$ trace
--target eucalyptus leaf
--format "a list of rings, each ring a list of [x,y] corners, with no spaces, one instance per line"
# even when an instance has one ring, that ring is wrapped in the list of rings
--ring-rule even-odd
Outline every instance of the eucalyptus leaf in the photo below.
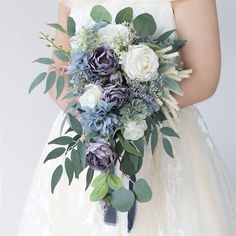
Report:
[[[167,54],[168,54],[179,51],[182,47],[186,44],[187,40],[177,39],[175,39],[173,44],[172,45],[173,49],[168,52]]]
[[[64,80],[64,76],[62,75],[58,77],[56,86],[57,88],[57,92],[56,99],[58,99],[63,91],[64,87],[64,83],[65,85]]]
[[[138,140],[134,141],[134,145],[136,146],[140,153],[142,153],[143,156],[144,154],[144,140],[145,139],[141,138]]]
[[[63,52],[60,50],[56,50],[53,52],[56,57],[62,61],[67,62],[69,61],[69,59],[68,55],[67,55]]]
[[[74,173],[74,166],[72,161],[68,158],[66,158],[65,161],[65,167],[69,182],[69,186],[70,185],[73,179]]]
[[[48,74],[46,82],[46,87],[44,93],[46,93],[51,89],[54,84],[56,80],[56,72],[54,71],[52,71]]]
[[[83,131],[82,128],[81,124],[80,123],[72,114],[68,113],[69,118],[70,122],[70,125],[73,130],[78,134],[81,136]]]
[[[70,92],[66,94],[62,99],[63,100],[73,97],[74,97],[78,96],[72,92]]]
[[[152,154],[154,154],[155,148],[157,144],[158,138],[158,134],[157,127],[154,127],[152,131],[151,138],[151,144]]]
[[[147,180],[141,179],[138,180],[134,183],[133,190],[135,194],[136,198],[139,202],[147,202],[151,200],[152,196],[152,191],[150,187],[146,181]]]
[[[60,165],[54,170],[51,180],[51,192],[54,193],[55,188],[58,183],[60,180],[63,172],[63,168],[62,165]]]
[[[68,36],[72,37],[75,36],[76,30],[76,24],[74,20],[71,16],[69,16],[67,22],[67,32]]]
[[[63,136],[59,137],[49,142],[48,144],[53,144],[66,145],[70,144],[73,140],[73,138],[68,136]]]
[[[57,157],[60,157],[63,153],[64,155],[64,153],[66,149],[62,147],[58,147],[58,148],[52,150],[47,156],[44,161],[45,164],[48,160],[59,158]]]
[[[61,124],[60,131],[60,135],[62,135],[63,130],[65,126],[67,120],[67,116],[65,114],[65,118],[64,116],[63,120]]]
[[[118,137],[120,142],[125,150],[130,153],[136,156],[141,157],[143,156],[135,147],[132,143],[124,139],[124,137],[120,134],[118,134]]]
[[[94,188],[94,189],[91,194],[90,197],[90,201],[98,201],[105,197],[108,192],[109,188],[108,184],[106,183],[104,183],[104,184],[98,187]]]
[[[170,157],[174,158],[172,146],[170,142],[167,138],[163,138],[163,146],[166,152]]]
[[[107,184],[108,182],[109,187],[115,190],[120,188],[123,187],[123,183],[120,177],[115,175],[109,175],[107,179]]]
[[[155,20],[151,14],[147,13],[145,13],[138,15],[133,21],[133,25],[138,34],[144,37],[153,35],[156,31],[157,28]]]
[[[112,196],[111,203],[112,207],[122,212],[128,212],[132,207],[134,203],[135,197],[133,192],[122,187],[117,190],[116,189],[113,193],[112,191]]]
[[[148,144],[149,142],[152,129],[152,118],[151,117],[147,117],[146,119],[147,127],[148,125],[147,130],[146,128],[144,135],[145,133],[145,137]]]
[[[105,184],[107,180],[107,176],[106,173],[102,173],[98,175],[93,181],[91,185],[95,188],[100,186],[104,184],[104,182]]]
[[[180,136],[174,131],[176,130],[171,129],[173,128],[167,127],[162,127],[160,130],[161,133],[167,136],[172,137],[180,138]]]
[[[86,178],[86,185],[85,192],[87,190],[91,183],[93,179],[94,173],[94,169],[93,169],[89,167],[87,171]]]
[[[157,38],[158,43],[159,42],[163,42],[167,40],[176,30],[176,29],[172,30],[171,30],[164,33],[160,36]]]
[[[44,81],[47,75],[47,73],[45,72],[41,73],[34,79],[35,80],[31,83],[28,93],[32,93],[30,92],[36,87],[43,81]]]
[[[120,24],[124,22],[131,22],[133,18],[133,9],[131,7],[127,7],[123,9],[118,12],[115,19],[116,24]]]
[[[86,152],[86,148],[85,144],[81,141],[78,141],[77,148],[78,152],[80,156],[81,161],[83,165],[83,168],[85,168],[86,162],[86,156],[87,158]]]
[[[53,60],[50,58],[39,58],[36,60],[32,62],[34,63],[35,62],[47,65],[50,65],[55,63],[54,60]]]
[[[99,22],[104,21],[108,23],[111,23],[112,19],[112,16],[106,8],[100,5],[94,5],[90,13],[91,18],[96,22]]]
[[[66,33],[66,31],[60,24],[56,23],[48,23],[50,24],[46,24],[49,26],[64,33]]]
[[[179,95],[183,94],[182,93],[181,87],[180,86],[178,82],[172,79],[171,79],[171,75],[167,75],[164,80],[164,84],[166,88],[167,88],[171,91]],[[168,78],[169,76],[170,78]]]
[[[78,178],[80,174],[83,170],[83,166],[82,162],[80,158],[80,156],[77,150],[73,149],[71,151],[71,159],[73,163],[74,167],[75,174],[77,178]]]
[[[126,174],[131,175],[135,175],[141,169],[143,161],[143,158],[135,156],[126,152],[122,158],[121,163],[120,170],[125,172]]]

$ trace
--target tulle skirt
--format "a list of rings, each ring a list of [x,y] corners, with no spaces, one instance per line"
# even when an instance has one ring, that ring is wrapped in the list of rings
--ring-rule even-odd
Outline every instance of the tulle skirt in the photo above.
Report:
[[[17,236],[122,236],[126,235],[139,236],[230,236],[236,235],[236,205],[235,196],[223,162],[208,132],[207,127],[198,109],[194,106],[190,106],[179,111],[179,117],[174,119],[181,139],[172,139],[175,158],[170,158],[163,150],[160,139],[153,156],[149,145],[145,146],[145,152],[142,169],[135,177],[146,179],[152,189],[153,196],[150,202],[142,203],[137,202],[135,221],[132,229],[128,234],[127,227],[127,213],[117,212],[117,225],[104,224],[103,216],[104,212],[98,202],[90,202],[89,198],[92,186],[85,191],[86,175],[86,170],[81,173],[80,178],[72,182],[71,186],[68,186],[68,180],[65,172],[55,191],[52,195],[50,189],[51,175],[60,162],[64,164],[65,156],[43,164],[45,157],[54,147],[46,144],[38,163],[21,219]],[[64,118],[63,112],[60,112],[53,124],[47,142],[59,136],[61,123]],[[123,177],[125,186],[129,186],[127,177]],[[66,122],[65,131],[70,126]],[[95,172],[95,176],[100,173]]]

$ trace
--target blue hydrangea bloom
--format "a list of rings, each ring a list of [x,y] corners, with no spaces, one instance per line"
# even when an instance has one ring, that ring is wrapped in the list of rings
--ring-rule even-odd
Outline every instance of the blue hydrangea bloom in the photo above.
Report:
[[[79,120],[85,129],[86,133],[89,133],[93,131],[97,131],[103,136],[108,136],[112,135],[113,132],[118,123],[118,118],[116,114],[112,113],[112,108],[114,107],[115,103],[109,103],[102,100],[93,108],[86,108],[84,112],[79,116]]]
[[[72,74],[77,70],[84,71],[89,69],[88,60],[88,54],[86,52],[80,51],[74,49],[71,53],[71,62],[68,68],[68,74]]]

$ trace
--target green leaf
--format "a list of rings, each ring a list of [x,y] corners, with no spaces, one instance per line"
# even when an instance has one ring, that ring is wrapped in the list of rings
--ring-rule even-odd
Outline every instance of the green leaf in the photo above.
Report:
[[[135,156],[126,152],[125,153],[121,161],[121,163],[120,170],[125,172],[126,174],[130,175],[134,175],[139,171],[142,166],[143,160],[143,158]]]
[[[68,113],[69,118],[70,122],[70,125],[73,130],[78,134],[81,136],[83,131],[82,128],[81,124],[80,123],[72,114]]]
[[[177,39],[175,39],[173,44],[172,45],[173,49],[168,52],[167,54],[168,54],[179,51],[184,45],[185,47],[185,45],[187,42],[187,40]]]
[[[171,77],[171,75],[167,75],[164,80],[164,86],[173,92],[180,95],[182,94],[182,91],[180,86],[178,82],[173,80],[173,79],[167,77]]]
[[[76,24],[73,18],[69,16],[67,22],[67,32],[68,36],[72,37],[75,36],[76,30]]]
[[[45,80],[45,79],[47,75],[47,73],[45,72],[41,73],[34,79],[35,80],[31,83],[28,93],[32,93],[30,92],[37,86],[44,80]]]
[[[93,186],[91,187],[95,187],[93,188],[99,187],[99,186],[104,184],[107,180],[107,174],[106,173],[102,173],[98,175],[93,181],[91,185]]]
[[[180,138],[180,137],[172,128],[168,127],[162,127],[160,130],[161,133],[167,136],[172,137]]]
[[[74,110],[75,105],[76,107],[77,101],[75,100],[71,100],[73,101],[69,101],[71,102],[69,103],[64,111],[64,113],[65,113],[71,109],[73,108]],[[72,114],[71,113],[71,115],[72,115]]]
[[[74,97],[78,96],[72,92],[70,92],[66,94],[62,99],[63,100],[73,97]]]
[[[152,118],[151,117],[147,117],[146,120],[147,125],[148,127],[145,131],[145,137],[148,144],[149,142],[149,141],[152,129]]]
[[[143,156],[144,154],[144,140],[145,139],[141,138],[138,140],[134,141],[134,145],[136,146],[140,153],[142,153]]]
[[[156,31],[156,24],[155,20],[151,14],[147,13],[145,13],[138,15],[133,21],[133,23],[134,27],[138,34],[144,37],[153,35]]]
[[[117,155],[117,156],[121,156],[122,152],[123,154],[124,149],[120,142],[118,141],[115,146],[115,151]]]
[[[152,196],[152,191],[145,179],[140,179],[136,181],[134,185],[133,190],[135,194],[136,198],[139,202],[147,202],[151,200]]]
[[[65,161],[65,167],[69,182],[69,186],[70,185],[73,179],[74,173],[74,166],[72,161],[68,158],[66,158]]]
[[[169,140],[165,138],[163,138],[163,145],[165,150],[167,154],[173,158],[174,158],[172,146]]]
[[[131,22],[133,18],[133,9],[131,7],[127,7],[123,9],[118,12],[115,19],[116,24],[120,24],[124,22],[124,21],[129,22]]]
[[[136,156],[141,157],[143,156],[135,147],[132,143],[124,139],[124,137],[120,134],[118,134],[118,139],[119,137],[120,142],[125,150],[130,153]]]
[[[68,55],[67,55],[63,52],[59,50],[56,50],[53,52],[56,57],[62,61],[67,62],[69,61],[69,59]]]
[[[60,180],[63,172],[63,168],[62,165],[59,165],[55,170],[53,173],[51,180],[51,192],[54,193],[54,190],[56,186]]]
[[[73,138],[68,136],[62,136],[60,137],[59,137],[49,142],[48,144],[55,144],[62,145],[66,145],[70,144],[73,140]]]
[[[86,178],[86,185],[85,192],[87,190],[91,183],[93,179],[94,173],[94,169],[93,169],[89,167],[87,171]]]
[[[120,177],[115,175],[109,175],[107,179],[107,184],[108,182],[109,187],[115,190],[119,189],[119,188],[123,187],[123,183]]]
[[[55,71],[51,71],[48,75],[46,83],[46,87],[44,93],[46,93],[51,89],[54,84],[56,80],[56,73]]]
[[[66,31],[60,24],[56,23],[48,23],[50,24],[46,24],[49,26],[64,33],[66,33]]]
[[[57,85],[56,83],[57,90],[57,94],[56,98],[57,100],[60,96],[64,88],[64,83],[65,85],[64,81],[64,77],[62,74],[57,80]]]
[[[154,154],[154,151],[157,144],[158,138],[158,134],[157,127],[154,127],[151,135],[151,144],[152,154]]]
[[[60,131],[60,137],[62,134],[63,130],[65,126],[65,124],[67,120],[67,116],[65,114],[65,118],[64,116],[63,120],[61,124]]]
[[[104,184],[98,187],[94,188],[94,189],[91,194],[90,197],[90,201],[98,201],[105,197],[108,192],[109,188],[108,184],[106,183],[104,183]]]
[[[100,5],[94,5],[90,13],[91,18],[96,22],[99,22],[104,21],[108,23],[111,23],[112,19],[112,17],[108,10],[102,6]]]
[[[122,212],[128,212],[132,207],[134,203],[135,197],[133,192],[122,187],[122,188],[119,189],[112,192],[112,198],[111,203],[112,207],[113,207],[118,210]]]
[[[48,160],[59,158],[57,157],[59,157],[64,153],[66,149],[62,147],[58,147],[60,148],[57,148],[51,151],[47,156],[44,161],[45,164]]]
[[[54,60],[53,60],[50,58],[40,58],[34,61],[33,62],[33,63],[36,62],[47,65],[50,65],[55,63]]]
[[[160,36],[157,38],[158,43],[159,42],[163,42],[167,40],[176,30],[176,29],[172,30],[171,30],[164,33]]]
[[[83,165],[83,168],[85,168],[86,162],[86,155],[87,157],[86,152],[86,148],[85,144],[81,141],[78,141],[77,147],[79,155],[80,155],[80,158]]]
[[[78,151],[74,149],[72,149],[71,152],[71,159],[73,163],[74,167],[74,170],[77,178],[78,178],[80,174],[83,170],[83,165],[80,158]]]

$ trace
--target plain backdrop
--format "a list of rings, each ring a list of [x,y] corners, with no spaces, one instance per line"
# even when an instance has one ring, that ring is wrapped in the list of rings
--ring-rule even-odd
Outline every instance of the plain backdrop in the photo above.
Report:
[[[44,23],[55,22],[57,18],[57,1],[39,0],[41,1],[29,0],[1,0],[0,5],[0,21],[1,25],[0,42],[0,76],[1,80],[0,89],[0,144],[1,166],[1,176],[2,188],[1,195],[2,207],[1,211],[2,215],[2,236],[15,236],[20,216],[39,157],[44,146],[51,126],[59,111],[57,107],[47,95],[43,96],[43,88],[35,90],[30,97],[27,93],[31,80],[43,69],[40,65],[30,64],[33,60],[41,56],[50,56],[50,50],[47,49],[42,41],[38,39],[39,31],[50,32]],[[210,133],[224,160],[234,186],[236,186],[236,127],[235,123],[236,119],[236,32],[235,24],[236,20],[236,0],[218,0],[218,13],[220,25],[222,50],[222,74],[220,83],[216,93],[212,98],[198,105],[199,108],[208,126]]]

